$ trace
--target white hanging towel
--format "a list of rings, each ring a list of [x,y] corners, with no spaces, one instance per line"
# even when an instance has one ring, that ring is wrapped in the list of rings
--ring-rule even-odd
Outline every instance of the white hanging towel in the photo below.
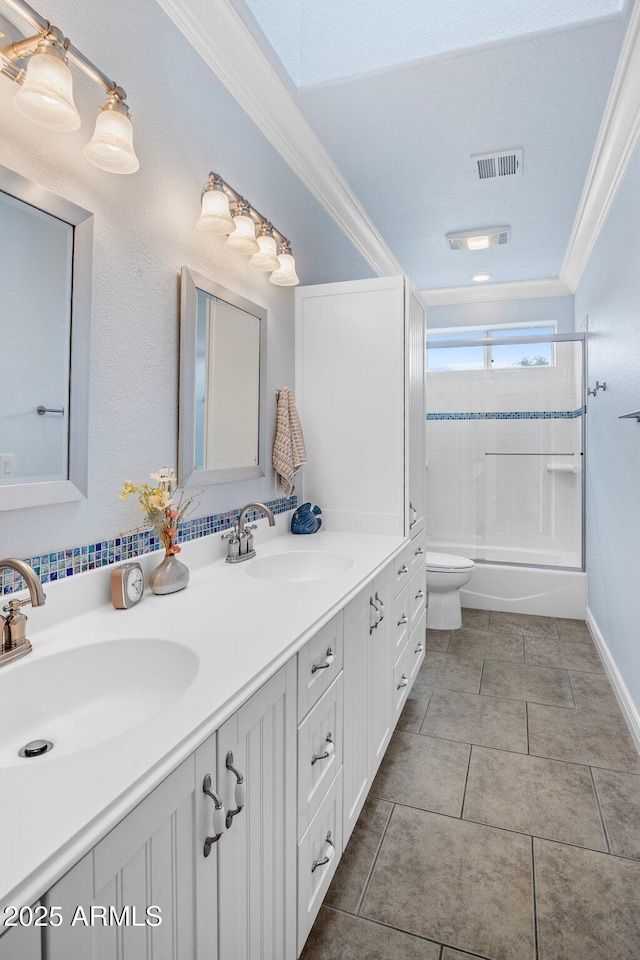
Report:
[[[294,476],[307,461],[303,435],[293,395],[287,387],[280,389],[277,394],[277,409],[276,430],[273,449],[272,463],[278,475],[281,488],[286,496],[290,496],[294,488]]]

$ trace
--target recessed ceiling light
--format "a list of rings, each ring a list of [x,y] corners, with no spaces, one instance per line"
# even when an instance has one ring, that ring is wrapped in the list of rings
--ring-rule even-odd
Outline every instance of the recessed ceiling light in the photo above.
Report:
[[[488,273],[480,273],[473,275],[471,279],[475,282],[482,283],[480,282],[485,282],[491,279],[492,275]]]

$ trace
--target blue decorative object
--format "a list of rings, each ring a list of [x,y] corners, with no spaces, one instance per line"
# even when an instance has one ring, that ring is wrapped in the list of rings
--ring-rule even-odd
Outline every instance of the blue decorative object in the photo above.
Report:
[[[323,512],[317,505],[312,508],[310,502],[302,505],[293,513],[291,523],[291,534],[311,534],[316,533],[320,528],[323,522],[318,516]]]

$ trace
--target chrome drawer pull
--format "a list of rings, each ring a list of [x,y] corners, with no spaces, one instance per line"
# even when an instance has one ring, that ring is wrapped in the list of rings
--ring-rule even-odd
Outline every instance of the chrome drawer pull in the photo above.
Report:
[[[380,608],[380,615],[379,622],[381,622],[384,618],[385,605],[378,595],[377,590],[374,597],[375,602],[380,605],[379,610]]]
[[[404,625],[408,623],[408,619],[406,614],[402,614],[401,618],[397,623],[398,626]]]
[[[328,831],[326,838],[326,842],[329,846],[327,853],[321,860],[314,860],[311,869],[312,874],[318,867],[326,865],[332,860],[335,854],[335,847],[331,839],[331,831]]]
[[[398,690],[403,688],[407,686],[408,682],[406,675],[403,672],[402,677],[402,678],[400,682],[397,687]]]
[[[332,652],[332,648],[330,647],[327,649],[325,662],[320,664],[314,664],[311,669],[311,673],[314,674],[318,671],[329,668],[333,663],[335,661],[335,657]]]
[[[203,792],[214,801],[214,808],[212,821],[214,836],[205,838],[203,853],[205,858],[209,856],[212,845],[218,841],[222,835],[225,825],[225,814],[224,807],[220,798],[211,787],[211,777],[208,773],[204,778],[203,783]]]
[[[413,518],[409,524],[410,529],[414,526],[417,521],[418,515],[418,513],[411,503],[409,504],[410,510],[413,514]]]
[[[423,555],[424,551],[423,548],[419,547],[420,548],[417,548],[414,554],[414,556],[418,556]]]
[[[331,732],[328,732],[326,739],[326,743],[327,745],[324,753],[320,754],[314,754],[311,760],[312,767],[317,761],[329,758],[335,751],[335,745],[333,741]]]
[[[380,622],[381,617],[376,603],[373,597],[370,597],[370,606],[373,607],[376,619],[374,623],[370,625],[370,636],[378,626]]]
[[[416,654],[418,654],[422,652],[424,648],[423,647],[422,642],[418,642],[418,645],[415,651],[413,652]]]
[[[398,576],[404,575],[404,574],[408,573],[408,569],[406,565],[404,563],[402,567],[398,569]]]
[[[236,782],[234,796],[234,800],[236,804],[236,809],[232,811],[227,811],[226,822],[227,829],[231,827],[234,817],[240,813],[244,807],[246,802],[246,785],[243,774],[238,771],[234,765],[234,760],[233,753],[229,751],[226,757],[226,768],[236,776]]]
[[[416,595],[415,598],[416,600],[424,598],[424,593],[421,588]]]

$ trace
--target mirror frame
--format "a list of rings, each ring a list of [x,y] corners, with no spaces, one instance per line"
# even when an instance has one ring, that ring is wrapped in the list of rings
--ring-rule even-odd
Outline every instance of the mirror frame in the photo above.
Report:
[[[86,499],[88,490],[89,364],[93,241],[93,214],[0,164],[0,191],[8,194],[73,226],[73,239],[68,432],[68,480],[40,481],[0,485],[0,511],[76,501]]]
[[[185,266],[181,271],[180,350],[179,375],[178,475],[181,479],[186,478],[186,486],[208,485],[252,479],[265,476],[266,436],[266,340],[267,310]],[[244,467],[217,469],[194,469],[195,457],[195,384],[196,374],[198,290],[202,290],[216,298],[237,307],[260,320],[260,359],[258,443],[258,463]]]

